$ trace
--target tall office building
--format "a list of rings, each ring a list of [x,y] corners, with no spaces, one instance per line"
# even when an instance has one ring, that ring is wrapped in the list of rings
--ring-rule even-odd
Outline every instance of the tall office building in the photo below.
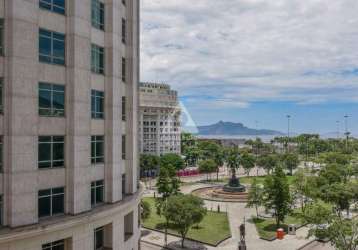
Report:
[[[139,51],[139,0],[0,0],[0,40],[1,111],[0,120],[1,150],[0,201],[1,209],[0,250],[97,250],[102,249],[125,250],[138,249],[139,233],[139,191],[137,177],[138,154],[137,145],[137,119]]]
[[[140,149],[141,153],[148,154],[161,155],[169,153],[173,153],[180,154],[181,129],[180,118],[181,111],[178,100],[177,91],[171,90],[169,85],[156,83],[140,83],[140,92],[139,96],[140,102],[139,126],[140,142]]]

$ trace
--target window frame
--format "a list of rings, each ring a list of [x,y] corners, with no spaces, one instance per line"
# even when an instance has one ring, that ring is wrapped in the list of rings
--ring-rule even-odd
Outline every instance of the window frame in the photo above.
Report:
[[[101,227],[95,228],[94,233],[94,250],[102,250],[104,246],[104,228],[103,226]],[[96,245],[97,241],[97,232],[99,232],[100,231],[102,235],[102,247],[101,245],[98,249]]]
[[[105,152],[104,148],[105,144],[105,139],[104,135],[92,135],[91,138],[91,164],[93,165],[100,164],[104,164],[105,162]],[[102,150],[103,155],[101,156],[97,156],[97,153],[98,143],[102,143]],[[92,147],[92,142],[94,145],[94,147]],[[94,148],[94,152],[92,151]],[[98,160],[99,158],[99,162]]]
[[[49,30],[43,28],[39,28],[39,62],[44,63],[46,63],[56,65],[65,66],[66,64],[66,36],[65,34]],[[41,45],[40,47],[41,42],[41,38],[49,39],[50,41],[50,53],[49,55],[45,54],[41,54]],[[63,57],[54,56],[54,41],[61,42],[63,42]],[[55,39],[54,35],[63,37],[62,39],[56,38]],[[45,34],[45,33],[49,33],[50,35]]]
[[[58,14],[62,15],[66,15],[66,0],[63,0],[63,6],[59,5],[55,3],[54,4],[54,0],[48,0],[51,2],[49,3],[45,0],[39,0],[39,8],[45,10]],[[47,5],[49,7],[44,7]],[[57,11],[59,10],[64,10],[62,11]]]
[[[5,28],[5,23],[4,18],[0,18],[0,56],[4,56],[5,52],[4,54],[5,43],[4,45],[5,38],[4,40]]]
[[[122,121],[126,121],[126,100],[127,102],[126,98],[127,100],[126,96],[122,96]]]
[[[39,82],[38,87],[38,108],[39,116],[46,117],[65,117],[66,96],[66,87],[63,85],[45,82]],[[46,91],[50,92],[50,108],[47,108],[41,107],[40,102],[40,95],[41,91]],[[54,107],[54,94],[57,93],[62,93],[63,95],[63,109],[59,109]],[[42,86],[47,85],[51,88],[47,89],[44,87],[41,88],[41,84]],[[48,114],[42,113],[41,110],[44,111],[48,110]],[[64,90],[57,90],[53,88],[61,88]]]
[[[105,189],[104,180],[96,180],[91,182],[91,207],[95,207],[104,203],[104,202]],[[101,192],[102,200],[97,202],[97,189],[98,189],[101,188]],[[92,201],[92,197],[94,197],[94,198]]]
[[[122,134],[122,160],[126,160],[126,135],[124,134]]]
[[[56,247],[60,247],[59,246],[61,247],[62,246],[64,250],[65,248],[65,240],[63,239],[61,240],[60,240],[48,243],[42,244],[42,250],[53,250],[55,246]]]
[[[127,28],[126,30],[127,26],[126,28],[127,25],[127,22],[125,18],[122,18],[122,30],[121,39],[123,44],[126,44],[127,37],[126,34],[127,30],[126,32]]]
[[[38,218],[42,218],[51,217],[58,215],[63,215],[65,212],[65,187],[58,187],[54,188],[44,189],[38,191]],[[48,198],[50,199],[50,214],[48,215],[44,215],[40,216],[40,199],[45,199]],[[62,196],[63,200],[63,203],[62,212],[58,213],[55,213],[53,212],[54,208],[54,197],[58,197],[56,196]],[[50,194],[44,195],[40,195],[40,192],[45,192],[47,191],[48,192],[49,190]],[[62,189],[62,192],[54,193],[55,188],[56,189]]]
[[[127,61],[126,63],[126,58],[124,57],[122,57],[122,82],[125,83],[126,83],[126,65]]]
[[[104,91],[101,91],[92,89],[91,92],[91,118],[94,119],[105,119],[105,95]],[[102,108],[102,110],[98,110],[100,109],[101,106]],[[92,109],[94,106],[94,110]]]
[[[4,104],[3,106],[4,100],[4,82],[3,78],[0,77],[0,115],[2,115],[4,111]]]
[[[93,43],[91,45],[91,72],[104,75],[105,73],[105,48]]]
[[[38,136],[38,169],[48,169],[65,168],[65,157],[66,159],[65,152],[65,136],[60,135],[50,136],[40,136],[42,135]],[[50,159],[48,160],[40,160],[40,145],[42,144],[50,144]],[[54,160],[54,149],[56,144],[62,144],[63,150],[63,159],[59,160]],[[53,164],[57,162],[62,162],[64,163],[60,166],[55,166],[57,165]],[[40,166],[40,164],[48,163],[48,161],[50,166]],[[57,138],[60,139],[58,140],[53,140]],[[62,138],[62,141],[59,140]],[[42,143],[41,141],[42,138]]]
[[[106,18],[105,11],[105,4],[102,2],[98,0],[91,0],[91,23],[92,27],[93,27],[100,30],[105,31],[105,16]]]
[[[4,212],[4,200],[3,196],[5,195],[1,194],[0,197],[0,226],[3,226],[4,222],[3,224],[4,214],[3,214]]]

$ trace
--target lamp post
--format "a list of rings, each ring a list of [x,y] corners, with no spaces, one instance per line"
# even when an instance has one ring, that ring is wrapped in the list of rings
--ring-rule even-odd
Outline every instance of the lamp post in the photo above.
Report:
[[[258,122],[259,121],[255,120],[256,134],[256,159],[255,164],[257,177],[259,173],[257,172],[259,172],[257,164],[258,156],[259,152],[259,148],[258,135]]]
[[[345,120],[345,128],[346,144],[346,150],[348,153],[348,143],[350,132],[348,130],[348,121],[349,115],[346,115],[344,116]]]
[[[291,115],[287,115],[286,118],[287,116],[287,149],[286,147],[287,153],[289,152],[289,148],[290,134],[290,123]]]

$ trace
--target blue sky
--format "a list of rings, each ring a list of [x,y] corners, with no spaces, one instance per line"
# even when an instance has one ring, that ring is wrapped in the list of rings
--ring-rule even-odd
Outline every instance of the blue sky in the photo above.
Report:
[[[326,0],[219,0],[141,0],[142,8],[141,19],[141,81],[151,81],[166,82],[179,91],[182,101],[195,123],[199,125],[214,123],[219,120],[241,122],[250,127],[255,127],[255,119],[260,127],[286,131],[286,114],[292,115],[292,130],[296,132],[315,132],[324,133],[337,131],[336,120],[340,121],[341,133],[344,129],[344,115],[349,114],[349,130],[358,135],[358,13],[358,1],[352,0],[330,1],[328,5]]]

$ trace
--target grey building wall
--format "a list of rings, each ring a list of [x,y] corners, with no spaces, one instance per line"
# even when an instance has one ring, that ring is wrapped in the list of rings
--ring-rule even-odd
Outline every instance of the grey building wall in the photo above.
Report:
[[[91,26],[91,0],[66,0],[66,15],[61,15],[39,8],[39,0],[0,0],[0,17],[4,19],[4,56],[0,56],[0,75],[3,79],[4,114],[0,116],[0,134],[3,138],[3,173],[0,173],[0,194],[4,197],[2,218],[4,226],[0,228],[0,249],[41,249],[41,244],[66,238],[67,249],[93,249],[93,231],[95,227],[106,226],[106,234],[113,249],[138,249],[139,229],[136,225],[133,235],[129,240],[124,241],[124,216],[133,211],[135,225],[138,218],[139,193],[137,179],[138,152],[137,147],[137,131],[139,43],[139,0],[127,0],[125,7],[120,0],[103,0],[105,7],[105,32]],[[66,93],[65,109],[66,117],[40,117],[38,113],[38,82],[48,82],[64,85]],[[39,28],[64,33],[66,37],[66,66],[51,65],[39,62]],[[38,169],[38,139],[39,135],[65,135],[65,168],[51,169]],[[38,190],[65,186],[65,216],[38,220]],[[100,120],[91,119],[91,89],[105,91],[105,119]],[[105,135],[105,164],[91,165],[91,135]],[[91,73],[91,43],[105,47],[105,75]],[[97,208],[91,208],[91,181],[104,179],[105,187],[105,204]],[[125,45],[121,40],[121,19],[126,18],[127,28],[127,40]],[[126,83],[122,82],[121,73],[122,56],[126,58]],[[126,121],[121,120],[122,96],[126,96]],[[122,134],[126,135],[126,159],[122,159]],[[125,174],[126,198],[122,194],[122,174]]]

